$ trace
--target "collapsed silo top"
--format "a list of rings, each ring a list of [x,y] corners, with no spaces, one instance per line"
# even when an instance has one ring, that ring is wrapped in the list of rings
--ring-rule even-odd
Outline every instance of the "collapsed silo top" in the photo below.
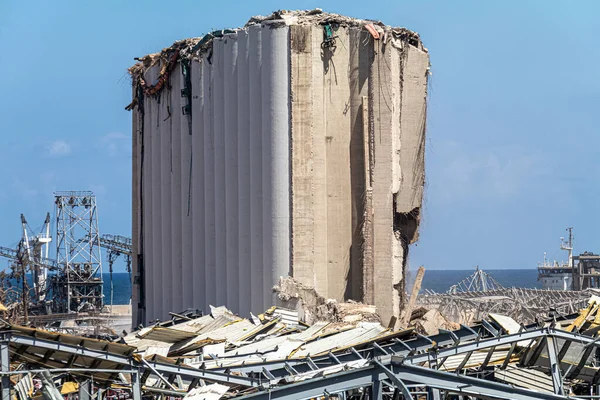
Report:
[[[331,28],[332,35],[338,27],[364,27],[377,40],[387,41],[392,38],[425,51],[418,33],[399,27],[392,27],[379,21],[353,18],[333,13],[324,12],[320,9],[312,10],[278,10],[267,16],[255,16],[249,19],[244,28],[216,30],[200,37],[185,39],[176,42],[159,52],[136,58],[138,62],[128,69],[134,85],[141,83],[145,95],[153,95],[160,91],[165,82],[160,79],[151,87],[143,78],[143,74],[151,67],[162,61],[160,77],[167,77],[178,62],[197,58],[211,48],[213,39],[257,24],[288,25],[320,25]],[[130,104],[127,109],[132,109]]]

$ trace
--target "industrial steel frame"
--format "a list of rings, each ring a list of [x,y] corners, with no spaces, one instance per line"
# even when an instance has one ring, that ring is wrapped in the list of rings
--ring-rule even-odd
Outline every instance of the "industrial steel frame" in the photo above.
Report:
[[[133,357],[68,344],[5,330],[0,340],[0,371],[3,400],[9,400],[10,376],[21,372],[9,370],[10,360],[9,347],[40,349],[47,352],[43,359],[50,359],[58,352],[74,357],[84,357],[96,360],[93,364],[99,365],[104,360],[120,367],[109,372],[130,374],[134,400],[140,399],[142,390],[184,397],[183,382],[189,383],[188,390],[204,381],[214,382],[254,389],[258,391],[238,398],[243,399],[275,399],[298,400],[338,394],[344,399],[351,390],[369,393],[370,399],[412,399],[414,395],[426,393],[428,399],[440,399],[443,392],[489,399],[531,400],[536,399],[567,399],[563,384],[563,378],[577,378],[591,350],[600,349],[600,342],[590,337],[549,327],[526,330],[513,334],[502,334],[488,322],[472,328],[464,326],[458,331],[441,331],[439,335],[428,337],[418,335],[412,340],[395,339],[384,345],[373,342],[361,348],[351,348],[340,354],[329,354],[317,357],[213,369],[206,369],[157,361],[138,360]],[[521,363],[526,367],[535,363],[544,349],[549,361],[549,369],[555,393],[539,392],[461,374],[470,356],[476,351],[488,350],[488,355],[479,370],[486,368],[493,352],[500,346],[509,347],[505,360],[509,360],[518,347],[522,348]],[[580,364],[565,369],[561,362],[568,348],[573,343],[583,345]],[[449,356],[465,355],[454,373],[439,370]],[[152,376],[167,387],[143,387],[146,380]],[[66,371],[77,374],[81,369],[68,368],[48,369],[49,373]],[[85,375],[110,371],[105,369],[84,369]],[[340,372],[329,374],[327,370],[337,366]],[[557,348],[557,340],[565,341],[562,348]],[[309,371],[312,378],[303,380],[303,375]],[[362,362],[360,368],[351,368],[358,361]],[[505,361],[499,368],[506,368],[509,362]],[[173,385],[175,381],[179,382],[178,388]]]
[[[89,191],[68,191],[55,193],[56,221],[56,240],[57,262],[61,271],[53,277],[52,286],[55,312],[77,312],[90,310],[99,312],[103,306],[102,260],[99,239],[98,218],[95,195]]]

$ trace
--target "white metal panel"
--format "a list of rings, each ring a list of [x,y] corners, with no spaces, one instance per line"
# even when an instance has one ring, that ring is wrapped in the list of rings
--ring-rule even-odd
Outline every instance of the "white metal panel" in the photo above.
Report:
[[[251,189],[250,198],[250,269],[251,273],[249,283],[252,295],[250,300],[252,312],[258,313],[266,309],[263,293],[265,292],[264,275],[263,250],[262,244],[263,240],[263,191],[262,168],[262,77],[261,73],[262,57],[262,30],[260,25],[254,25],[248,28],[249,34],[249,90],[252,95],[252,100],[249,105],[249,128],[250,142],[249,146],[250,156],[250,185]]]
[[[251,322],[244,319],[226,325],[220,328],[199,334],[195,338],[182,342],[178,342],[172,347],[172,351],[176,351],[182,353],[188,351],[193,350],[194,346],[208,340],[234,342],[238,341],[242,338],[259,330],[261,327],[257,327]]]
[[[190,332],[197,332],[201,330],[204,326],[214,321],[214,317],[209,314],[192,320],[177,324],[171,327],[171,329],[178,330],[182,330]]]
[[[238,232],[239,227],[238,214],[238,156],[237,152],[238,132],[238,99],[237,64],[238,52],[237,33],[225,35],[223,41],[223,66],[222,70],[224,77],[224,106],[225,170],[225,202],[226,210],[225,215],[226,247],[226,280],[223,284],[223,288],[226,293],[226,300],[223,304],[239,311],[239,279]]]
[[[208,60],[208,55],[202,57],[204,105],[204,119],[203,144],[204,166],[204,196],[205,218],[204,233],[205,231],[205,269],[204,286],[199,286],[198,290],[205,289],[205,301],[202,306],[203,311],[207,311],[208,307],[208,303],[216,299],[216,230],[215,225],[216,221],[215,214],[215,145],[213,103],[214,93],[212,89],[213,77],[212,68]]]
[[[278,308],[273,312],[274,316],[278,316],[281,317],[281,323],[289,325],[298,325],[299,323],[299,314],[297,310],[291,310],[280,308]]]
[[[240,306],[238,312],[244,316],[250,316],[252,302],[248,301],[251,297],[251,275],[250,270],[251,266],[250,239],[250,220],[251,216],[250,203],[251,190],[250,181],[250,134],[249,130],[250,120],[250,105],[251,101],[249,87],[249,35],[247,30],[239,30],[238,35],[238,61],[237,65],[238,101],[238,141],[237,145],[238,173],[238,243],[239,247],[238,256],[239,292]]]
[[[150,346],[145,350],[141,356],[144,357],[148,357],[152,355],[159,355],[165,357],[167,356],[169,349],[170,346],[166,345],[156,345],[154,346]]]
[[[465,357],[469,357],[466,364],[465,364],[464,368],[472,368],[480,366],[485,360],[488,354],[488,351],[480,351],[470,354],[461,354],[453,356],[448,357],[441,368],[442,370],[449,371],[455,371],[458,366],[464,361]],[[489,361],[491,363],[502,361],[505,359],[508,353],[508,349],[503,351],[494,351]]]
[[[206,300],[204,287],[205,273],[205,236],[204,227],[205,223],[204,184],[204,155],[203,142],[205,131],[204,127],[205,115],[204,71],[203,64],[195,60],[191,64],[192,96],[192,151],[191,160],[193,168],[192,173],[192,239],[193,243],[192,270],[192,278],[191,283],[192,300],[194,308],[201,308]]]
[[[283,336],[259,341],[258,343],[264,345],[259,348],[255,354],[247,353],[244,355],[240,352],[240,356],[231,356],[232,351],[227,353],[227,358],[216,360],[205,360],[204,364],[206,368],[224,367],[229,366],[242,365],[250,365],[254,363],[259,363],[267,361],[284,360],[295,350],[301,346],[304,342]]]
[[[506,370],[497,369],[494,374],[494,378],[512,385],[542,392],[554,393],[554,390],[551,377],[543,373],[543,372],[532,369],[518,368],[515,364],[511,364]]]
[[[379,324],[372,324],[364,323],[353,329],[346,331],[308,343],[301,347],[297,352],[293,354],[292,358],[298,358],[317,355],[343,348],[351,347],[363,342],[373,340],[387,330]]]
[[[170,126],[170,152],[171,156],[169,168],[171,201],[170,206],[170,253],[171,257],[170,264],[170,272],[166,278],[167,288],[170,282],[170,291],[165,291],[163,296],[171,298],[170,307],[163,312],[173,311],[177,312],[182,311],[182,219],[181,215],[182,211],[181,205],[182,189],[181,146],[181,137],[183,133],[181,127],[182,113],[181,80],[181,69],[178,65],[172,72],[170,81],[171,89],[167,92],[170,96],[166,98],[169,115],[164,117]]]
[[[213,54],[212,58],[213,78],[213,104],[214,126],[215,148],[214,154],[215,160],[215,176],[214,180],[215,184],[214,194],[215,198],[215,222],[216,280],[214,283],[216,289],[215,304],[226,304],[227,299],[226,294],[227,289],[226,262],[226,225],[225,150],[225,133],[224,126],[225,116],[224,112],[225,108],[224,77],[224,43],[222,38],[213,40]]]
[[[184,399],[189,400],[217,400],[222,398],[229,389],[229,387],[224,385],[217,384],[212,384],[195,388],[190,391],[185,395]]]

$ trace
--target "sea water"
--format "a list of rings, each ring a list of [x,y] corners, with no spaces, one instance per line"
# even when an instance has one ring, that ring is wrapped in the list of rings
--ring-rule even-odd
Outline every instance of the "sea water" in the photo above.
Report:
[[[541,288],[541,282],[537,281],[538,274],[537,269],[500,269],[496,270],[485,270],[486,273],[504,287],[537,288]],[[421,288],[421,292],[427,289],[440,293],[446,292],[452,285],[457,284],[474,273],[474,269],[468,270],[426,270]],[[416,274],[416,270],[408,271],[406,291],[410,293]]]

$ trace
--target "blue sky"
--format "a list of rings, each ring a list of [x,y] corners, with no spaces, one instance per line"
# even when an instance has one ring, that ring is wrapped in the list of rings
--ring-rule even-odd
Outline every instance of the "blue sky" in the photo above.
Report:
[[[178,39],[200,35],[213,29],[242,26],[250,16],[280,9],[304,9],[320,7],[328,11],[372,19],[418,31],[430,51],[432,65],[428,125],[426,195],[420,241],[411,254],[411,269],[423,263],[428,269],[507,268],[534,268],[545,250],[550,257],[563,258],[557,246],[566,226],[575,226],[576,250],[600,250],[596,228],[600,221],[597,210],[600,189],[596,181],[600,168],[597,158],[600,143],[597,116],[600,104],[600,81],[596,73],[600,59],[600,26],[597,22],[600,3],[582,1],[573,3],[540,1],[467,2],[431,1],[330,1],[215,2],[179,1],[175,7],[159,1],[130,2],[114,1],[0,2],[0,110],[3,142],[0,151],[3,179],[0,188],[0,245],[13,246],[20,237],[19,214],[24,212],[32,226],[39,226],[52,207],[54,190],[94,190],[98,198],[101,232],[129,235],[131,218],[130,115],[123,107],[131,100],[127,69],[135,57],[159,50]]]

